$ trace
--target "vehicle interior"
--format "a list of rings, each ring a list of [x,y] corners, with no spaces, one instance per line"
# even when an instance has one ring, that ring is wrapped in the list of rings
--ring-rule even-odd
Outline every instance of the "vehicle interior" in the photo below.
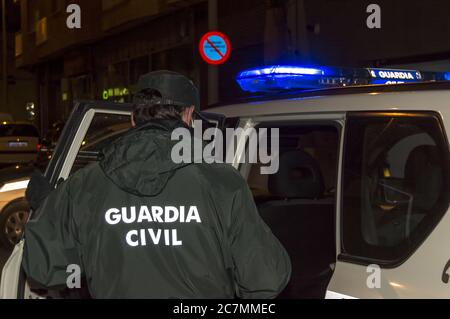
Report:
[[[291,280],[279,298],[295,299],[304,298],[325,298],[326,289],[332,275],[333,264],[336,262],[335,233],[336,183],[337,174],[339,130],[335,125],[281,125],[277,123],[280,128],[279,171],[272,175],[261,175],[260,170],[261,164],[253,164],[248,174],[248,182],[258,208],[260,215],[283,245],[291,258],[292,270]]]

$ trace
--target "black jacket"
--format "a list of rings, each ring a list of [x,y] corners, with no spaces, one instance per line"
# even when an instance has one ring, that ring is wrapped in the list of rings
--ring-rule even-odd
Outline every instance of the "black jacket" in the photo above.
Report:
[[[275,298],[289,282],[291,269],[290,260],[285,250],[260,217],[246,182],[234,168],[225,164],[175,164],[170,157],[173,144],[170,137],[172,130],[183,124],[171,121],[158,121],[129,131],[104,150],[104,158],[99,162],[78,171],[49,195],[26,227],[23,266],[28,276],[35,282],[49,288],[64,285],[70,273],[66,272],[68,265],[79,265],[86,279],[90,293],[95,298],[231,298],[237,296],[243,298]]]

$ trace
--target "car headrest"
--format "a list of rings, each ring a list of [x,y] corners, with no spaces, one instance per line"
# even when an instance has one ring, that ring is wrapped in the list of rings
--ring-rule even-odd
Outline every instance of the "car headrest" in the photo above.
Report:
[[[324,184],[322,175],[318,164],[314,158],[307,153],[301,150],[293,150],[281,153],[279,160],[279,168],[278,172],[272,175],[269,175],[268,186],[271,195],[286,198],[299,198],[312,199],[322,197],[324,190]]]
[[[437,146],[429,145],[422,145],[413,149],[409,155],[405,167],[405,178],[407,186],[414,196],[413,207],[415,208],[428,210],[432,208],[437,201],[441,192],[443,185],[443,173],[440,161],[439,151]]]

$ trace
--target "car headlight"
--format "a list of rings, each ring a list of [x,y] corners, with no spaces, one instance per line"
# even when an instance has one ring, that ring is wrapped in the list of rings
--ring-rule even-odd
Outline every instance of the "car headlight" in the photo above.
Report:
[[[23,180],[21,181],[17,181],[5,183],[4,185],[0,187],[0,193],[17,190],[27,188],[29,181],[30,180]]]

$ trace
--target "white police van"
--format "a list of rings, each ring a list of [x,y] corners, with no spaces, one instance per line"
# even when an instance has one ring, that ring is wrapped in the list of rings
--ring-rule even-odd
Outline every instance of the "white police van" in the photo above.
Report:
[[[296,66],[273,66],[241,72],[237,80],[242,89],[251,93],[274,92],[278,94],[264,94],[236,104],[214,107],[203,115],[223,128],[257,128],[278,129],[278,171],[264,176],[259,168],[268,164],[262,162],[242,163],[241,158],[257,150],[246,147],[245,134],[232,163],[247,180],[260,214],[289,252],[293,268],[291,281],[279,298],[450,298],[450,248],[446,245],[450,240],[450,155],[449,151],[450,113],[450,89],[449,74],[433,74],[408,70],[312,68]],[[46,173],[53,184],[71,174],[83,141],[99,127],[106,128],[105,120],[113,123],[129,121],[131,105],[99,102],[81,102],[76,105]],[[10,298],[28,298],[32,296],[24,274],[20,270],[22,242],[17,245],[2,274],[0,296]]]

